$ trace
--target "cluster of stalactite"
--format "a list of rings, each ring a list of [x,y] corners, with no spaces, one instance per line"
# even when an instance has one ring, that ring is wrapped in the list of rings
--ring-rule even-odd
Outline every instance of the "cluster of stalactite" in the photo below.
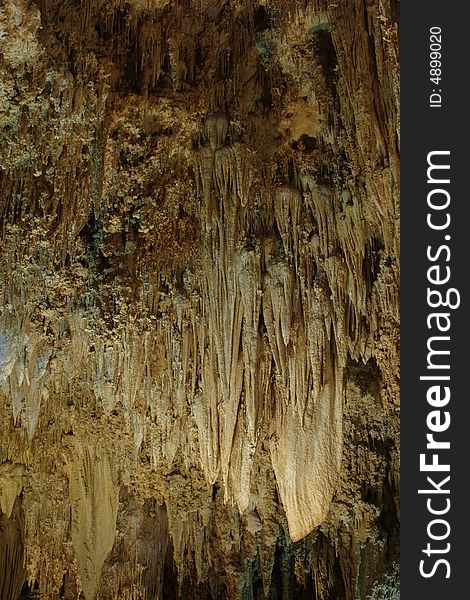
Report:
[[[74,2],[7,0],[0,9],[0,204],[2,245],[0,251],[0,599],[10,600],[33,592],[45,598],[246,598],[374,599],[374,584],[395,598],[393,565],[398,559],[398,160],[397,22],[395,4],[376,2],[329,7],[327,3],[235,1],[102,0]]]

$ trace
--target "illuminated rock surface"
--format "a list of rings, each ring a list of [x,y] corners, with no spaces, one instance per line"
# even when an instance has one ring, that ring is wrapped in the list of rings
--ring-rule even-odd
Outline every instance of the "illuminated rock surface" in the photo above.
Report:
[[[398,528],[398,336],[399,228],[398,5],[392,1],[178,0],[5,0],[0,6],[0,289],[0,600],[9,600],[35,592],[44,599],[275,599],[356,600],[397,598]]]

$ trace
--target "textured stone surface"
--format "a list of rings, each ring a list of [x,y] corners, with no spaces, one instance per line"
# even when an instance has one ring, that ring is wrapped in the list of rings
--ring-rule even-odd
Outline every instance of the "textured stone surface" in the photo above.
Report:
[[[340,2],[260,0],[130,0],[6,0],[0,6],[0,282],[0,554],[0,600],[35,592],[42,598],[145,598],[366,600],[385,595],[397,599],[399,439],[398,356],[399,210],[398,7],[394,0]]]

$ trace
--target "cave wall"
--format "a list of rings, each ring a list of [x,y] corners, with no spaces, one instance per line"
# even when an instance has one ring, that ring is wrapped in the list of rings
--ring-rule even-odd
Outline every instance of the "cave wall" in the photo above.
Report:
[[[40,598],[279,599],[357,600],[397,598],[399,449],[398,342],[399,226],[398,3],[393,0],[308,1],[252,0],[5,0],[0,7],[0,285],[0,570],[0,599],[37,594]]]

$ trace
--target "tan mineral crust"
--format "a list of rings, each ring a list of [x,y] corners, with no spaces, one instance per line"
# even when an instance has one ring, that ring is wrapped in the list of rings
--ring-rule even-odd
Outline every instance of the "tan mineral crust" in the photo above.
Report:
[[[0,600],[23,598],[101,600],[398,600],[399,547],[399,137],[398,0],[0,0]]]

